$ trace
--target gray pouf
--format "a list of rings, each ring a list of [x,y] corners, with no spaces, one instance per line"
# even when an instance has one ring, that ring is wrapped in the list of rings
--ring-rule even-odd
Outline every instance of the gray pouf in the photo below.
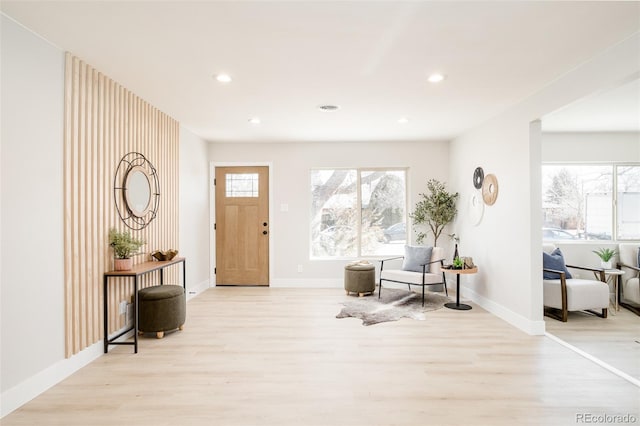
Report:
[[[156,332],[157,338],[163,338],[164,332],[176,329],[182,330],[186,319],[186,303],[184,287],[176,285],[161,285],[159,286],[153,286],[142,289],[138,292],[138,329],[140,333],[147,332]]]
[[[371,264],[354,263],[356,264],[349,264],[345,266],[344,283],[345,290],[347,294],[353,293],[357,293],[360,297],[366,294],[372,294],[375,290],[375,266]]]

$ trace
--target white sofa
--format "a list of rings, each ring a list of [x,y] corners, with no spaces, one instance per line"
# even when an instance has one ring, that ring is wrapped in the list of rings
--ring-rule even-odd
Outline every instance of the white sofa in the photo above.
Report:
[[[567,268],[577,269],[586,271],[590,274],[595,272],[601,280],[575,278],[567,279],[564,271],[548,269],[544,271],[558,275],[558,279],[543,279],[543,298],[546,315],[565,322],[568,320],[568,311],[581,311],[585,310],[603,318],[607,318],[609,302],[609,287],[606,283],[604,270],[566,264]],[[556,249],[554,244],[543,244],[543,251],[550,254]],[[592,310],[594,309],[601,310],[601,314]]]
[[[638,252],[640,243],[620,243],[618,248],[619,254],[619,259],[618,268],[625,272],[620,278],[621,284],[621,297],[620,304],[640,315],[640,269],[638,263]]]

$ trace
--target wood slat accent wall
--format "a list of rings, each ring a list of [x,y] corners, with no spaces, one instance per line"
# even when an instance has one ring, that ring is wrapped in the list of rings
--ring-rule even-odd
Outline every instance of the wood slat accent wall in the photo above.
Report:
[[[131,92],[71,54],[67,52],[65,67],[64,183],[65,297],[66,357],[70,356],[103,339],[103,272],[113,269],[113,254],[108,245],[108,230],[112,227],[129,231],[135,236],[146,241],[142,254],[135,258],[135,263],[150,260],[149,253],[155,250],[178,249],[179,123],[141,99]],[[121,158],[131,151],[141,152],[157,169],[161,192],[157,218],[142,231],[132,231],[120,220],[115,207],[113,187],[116,168]],[[119,315],[119,303],[124,300],[131,301],[133,290],[131,280],[111,281],[109,295],[109,329],[111,334],[126,325],[125,315]],[[165,275],[167,283],[179,283],[181,275],[177,268],[170,268]],[[143,286],[154,285],[158,279],[157,273],[145,279]]]

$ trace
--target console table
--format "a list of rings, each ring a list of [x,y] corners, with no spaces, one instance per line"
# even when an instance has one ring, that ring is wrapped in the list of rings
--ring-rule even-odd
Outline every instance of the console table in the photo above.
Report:
[[[123,271],[111,271],[104,273],[103,284],[104,335],[104,353],[107,353],[109,345],[134,345],[134,353],[138,353],[138,289],[140,282],[140,277],[155,271],[160,271],[160,285],[164,285],[164,270],[168,267],[182,263],[182,283],[186,293],[186,259],[183,257],[177,257],[168,261],[149,261],[135,265],[131,270]],[[108,289],[110,278],[124,278],[133,278],[134,288],[133,311],[134,323],[132,327],[122,331],[110,338],[108,332]],[[129,341],[119,342],[115,340],[131,330],[134,330],[134,338],[133,342]]]

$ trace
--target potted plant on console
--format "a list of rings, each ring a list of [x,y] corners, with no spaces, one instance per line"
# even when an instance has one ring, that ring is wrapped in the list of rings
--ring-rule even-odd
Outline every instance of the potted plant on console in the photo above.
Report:
[[[605,248],[601,248],[593,251],[601,260],[601,267],[604,269],[612,269],[612,263],[611,259],[616,255],[617,255],[617,251],[614,249]]]
[[[142,240],[134,238],[128,231],[121,232],[114,228],[109,229],[109,245],[113,248],[114,254],[114,270],[124,271],[133,269],[133,260],[131,256],[135,254],[142,245],[146,243]]]

